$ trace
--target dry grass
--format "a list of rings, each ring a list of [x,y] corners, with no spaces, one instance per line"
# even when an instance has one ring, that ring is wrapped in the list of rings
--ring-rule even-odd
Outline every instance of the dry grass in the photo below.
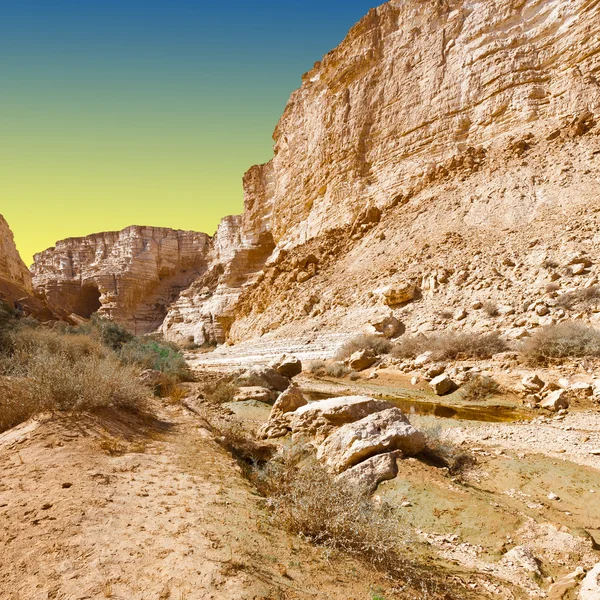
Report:
[[[307,365],[307,370],[318,377],[324,377],[324,376],[336,378],[341,378],[351,372],[351,369],[341,362],[329,362],[321,360],[312,360]]]
[[[97,340],[87,335],[67,333],[59,329],[46,329],[15,322],[5,331],[3,349],[0,360],[0,432],[10,428],[26,420],[37,413],[51,411],[87,411],[108,407],[140,408],[148,395],[148,391],[138,380],[139,370],[131,366],[123,365],[116,355]]]
[[[223,404],[232,401],[239,392],[239,387],[233,383],[231,377],[225,377],[213,382],[209,383],[203,386],[202,391],[202,395],[205,400],[213,404]]]
[[[495,354],[507,350],[507,345],[497,333],[484,334],[474,333],[445,333],[427,337],[423,335],[404,339],[397,343],[391,353],[398,358],[412,359],[427,351],[432,351],[432,360],[448,360],[477,358],[482,359],[489,358]]]
[[[478,375],[474,377],[465,385],[461,389],[461,396],[465,401],[478,402],[489,398],[500,393],[501,389],[499,384],[495,380],[490,377]]]
[[[596,286],[580,289],[562,294],[556,300],[558,306],[567,309],[572,309],[578,306],[587,306],[596,303],[600,300],[600,286]]]
[[[488,301],[483,302],[482,309],[488,317],[492,318],[493,317],[497,317],[499,314],[499,312],[497,304],[490,300],[486,300]]]
[[[444,468],[448,470],[448,474],[461,480],[476,466],[476,459],[458,446],[448,441],[442,439],[442,428],[438,425],[433,427],[422,429],[426,437],[426,448],[421,454],[427,459],[436,466]]]
[[[576,322],[565,322],[539,329],[523,344],[522,355],[525,361],[530,364],[546,364],[568,358],[600,357],[600,331],[591,327]]]
[[[352,338],[340,347],[335,356],[336,360],[344,360],[348,358],[357,351],[366,350],[371,350],[379,355],[389,353],[394,345],[389,340],[382,336],[374,334],[363,334]]]

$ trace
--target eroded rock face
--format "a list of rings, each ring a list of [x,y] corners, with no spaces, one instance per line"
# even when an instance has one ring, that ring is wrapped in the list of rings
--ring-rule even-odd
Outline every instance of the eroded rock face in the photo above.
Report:
[[[95,312],[124,324],[136,334],[151,332],[161,325],[168,308],[181,290],[186,288],[208,269],[207,257],[210,239],[206,234],[162,228],[132,226],[121,231],[96,234],[81,238],[71,238],[58,242],[56,246],[36,255],[32,269],[34,289],[40,296],[72,313],[86,318]]]
[[[31,274],[22,260],[19,254],[15,244],[13,235],[8,224],[2,215],[0,215],[0,279],[9,284],[16,286],[26,292],[31,294],[33,290],[32,285]]]

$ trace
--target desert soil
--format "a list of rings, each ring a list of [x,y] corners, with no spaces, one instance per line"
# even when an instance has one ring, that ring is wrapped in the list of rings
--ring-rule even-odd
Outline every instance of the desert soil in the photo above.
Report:
[[[386,582],[360,564],[341,556],[325,556],[322,551],[273,527],[263,502],[241,476],[237,464],[210,437],[195,417],[181,407],[161,407],[158,419],[116,413],[72,419],[47,416],[28,422],[0,436],[0,598],[8,600],[79,600],[110,598],[125,600],[260,599],[332,598],[367,599]]]

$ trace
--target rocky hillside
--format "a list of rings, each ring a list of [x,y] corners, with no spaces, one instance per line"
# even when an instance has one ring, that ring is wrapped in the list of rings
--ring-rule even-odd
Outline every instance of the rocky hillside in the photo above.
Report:
[[[393,314],[411,331],[428,331],[441,326],[491,328],[501,327],[515,337],[526,335],[532,326],[572,316],[592,317],[557,306],[557,295],[595,284],[599,262],[596,208],[600,173],[600,3],[588,0],[540,0],[525,3],[512,0],[484,0],[429,3],[393,0],[372,11],[351,30],[345,40],[304,76],[301,88],[294,93],[274,133],[275,153],[270,163],[254,167],[244,176],[245,204],[243,216],[226,218],[207,252],[206,269],[169,308],[162,329],[169,339],[197,342],[252,339],[270,332],[279,337],[314,336],[314,331],[354,332]],[[48,291],[65,279],[58,263],[43,256],[36,259],[35,282]],[[120,319],[107,297],[102,310]],[[156,311],[146,324],[157,324],[160,311]]]
[[[210,240],[206,234],[160,228],[131,226],[119,232],[100,233],[81,238],[72,238],[57,242],[57,246],[35,255],[33,268],[33,284],[38,295],[76,315],[87,317],[96,312],[125,324],[138,334],[153,331],[162,323],[168,307],[180,291],[187,287],[207,269],[206,257]]]

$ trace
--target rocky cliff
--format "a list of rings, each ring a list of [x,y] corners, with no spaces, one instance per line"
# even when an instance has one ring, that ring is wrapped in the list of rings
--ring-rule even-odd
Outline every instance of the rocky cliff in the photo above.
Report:
[[[251,168],[244,178],[245,203],[243,216],[225,218],[212,242],[200,250],[200,276],[169,306],[162,330],[169,339],[203,342],[241,341],[273,332],[278,336],[313,335],[317,329],[351,333],[393,314],[412,331],[428,331],[442,326],[496,328],[500,322],[482,317],[472,306],[498,304],[511,317],[501,326],[515,331],[537,325],[540,315],[528,313],[522,306],[550,305],[542,318],[565,318],[552,305],[554,293],[592,285],[600,275],[596,210],[600,169],[600,4],[597,0],[491,0],[423,2],[415,0],[393,0],[372,11],[351,30],[345,40],[304,76],[301,88],[293,93],[274,134],[274,157],[269,163]],[[69,280],[87,281],[98,264],[92,251],[77,261],[67,277],[57,260],[36,259],[35,282],[47,292]],[[104,313],[121,319],[118,306],[131,306],[136,302],[116,300],[127,288],[105,281],[101,300]],[[162,302],[143,328],[157,324],[167,302]],[[108,271],[116,277],[130,267],[125,263]]]
[[[352,332],[393,313],[416,331],[428,331],[451,321],[453,327],[496,327],[468,305],[486,302],[512,306],[532,301],[553,281],[566,288],[594,283],[594,268],[573,276],[568,265],[587,252],[586,264],[597,262],[596,208],[600,173],[600,2],[579,0],[416,2],[395,0],[373,10],[351,30],[346,39],[303,77],[302,87],[293,94],[274,134],[275,156],[268,164],[251,168],[244,178],[245,213],[234,236],[246,250],[224,269],[230,273],[212,286],[197,284],[185,292],[166,317],[164,332],[174,339],[198,335],[209,314],[226,316],[228,337],[234,342],[274,331],[283,337],[324,329]],[[390,306],[381,290],[389,286],[414,286],[417,302]],[[243,262],[251,246],[262,258],[275,246],[261,273]],[[507,327],[529,324],[529,315],[518,315]]]
[[[154,331],[162,322],[168,307],[178,294],[206,271],[210,237],[201,233],[160,228],[132,226],[118,232],[101,233],[81,238],[72,238],[57,242],[56,246],[36,255],[32,269],[34,287],[38,295],[70,312],[83,317],[88,317],[95,312],[124,324],[138,334]]]
[[[2,215],[0,215],[0,279],[3,283],[13,285],[30,294],[32,293],[32,285],[31,274],[22,260],[15,245],[14,238],[8,224]]]

